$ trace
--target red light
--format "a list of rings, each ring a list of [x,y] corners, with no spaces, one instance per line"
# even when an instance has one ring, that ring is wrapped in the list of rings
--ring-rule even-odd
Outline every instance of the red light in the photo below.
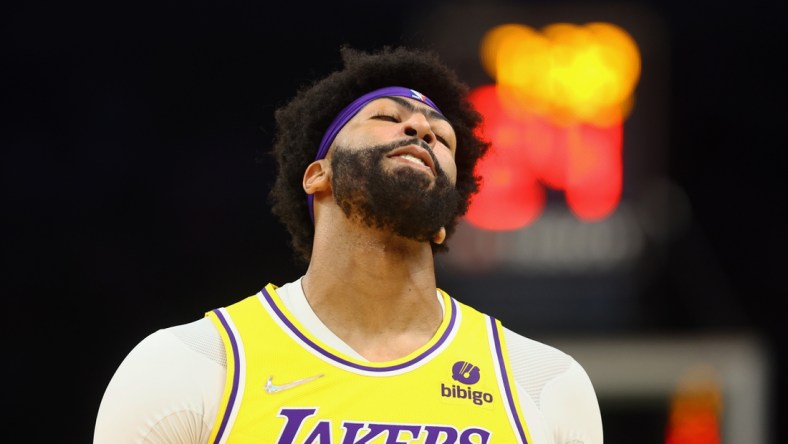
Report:
[[[618,205],[622,192],[623,179],[622,164],[622,125],[603,128],[587,124],[581,124],[567,129],[569,146],[568,178],[565,189],[565,196],[568,206],[579,219],[586,221],[596,221],[608,216]]]
[[[522,141],[522,148],[526,154],[529,168],[533,170],[540,181],[546,185],[555,189],[564,189],[567,178],[567,166],[569,162],[569,154],[565,138],[565,129],[553,124],[545,117],[532,114],[522,117],[522,124],[525,129],[525,136]]]
[[[716,415],[712,412],[694,412],[670,424],[666,433],[665,444],[720,444],[721,440],[719,429],[719,424]]]
[[[480,132],[480,136],[492,142],[490,152],[477,166],[477,173],[483,177],[480,193],[475,196],[466,217],[470,223],[480,228],[490,230],[514,230],[530,224],[540,215],[544,207],[546,198],[544,190],[530,170],[521,143],[523,136],[521,123],[510,117],[504,112],[498,101],[496,87],[489,85],[472,91],[470,99],[485,117],[485,123]]]
[[[477,171],[484,178],[481,188],[471,204],[466,219],[470,224],[486,230],[514,230],[529,225],[541,215],[546,203],[546,187],[564,191],[568,207],[582,221],[596,221],[608,216],[617,206],[621,198],[623,178],[621,154],[623,134],[621,122],[605,128],[583,123],[559,125],[545,117],[524,111],[515,116],[508,113],[499,95],[503,93],[494,85],[484,85],[473,90],[468,98],[484,117],[484,124],[480,131],[480,136],[491,142],[491,153],[478,164]]]

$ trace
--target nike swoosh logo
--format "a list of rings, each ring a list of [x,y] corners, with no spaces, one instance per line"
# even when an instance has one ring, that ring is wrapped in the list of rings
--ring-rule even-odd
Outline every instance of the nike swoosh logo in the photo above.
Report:
[[[267,393],[271,394],[283,391],[312,381],[324,376],[323,374],[319,374],[311,377],[298,380],[283,384],[278,385],[273,383],[273,376],[269,376],[264,388]]]

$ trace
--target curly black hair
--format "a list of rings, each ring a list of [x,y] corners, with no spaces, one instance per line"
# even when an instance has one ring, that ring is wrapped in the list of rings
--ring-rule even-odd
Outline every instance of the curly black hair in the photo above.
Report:
[[[314,235],[314,227],[309,215],[306,196],[302,186],[303,175],[308,165],[314,160],[320,141],[334,118],[345,106],[364,94],[386,86],[402,86],[414,89],[424,94],[438,105],[455,130],[457,141],[456,155],[457,175],[456,188],[461,198],[456,216],[446,229],[448,239],[454,231],[461,216],[467,212],[471,197],[479,190],[480,178],[474,172],[476,162],[488,151],[489,143],[478,137],[476,130],[483,119],[468,100],[468,86],[460,80],[456,73],[443,63],[436,53],[428,50],[402,47],[385,47],[375,52],[364,52],[343,45],[340,49],[344,67],[319,80],[300,88],[294,98],[275,112],[276,128],[272,151],[278,166],[277,176],[269,195],[273,212],[286,227],[291,236],[291,244],[295,252],[306,262],[310,260]],[[448,250],[445,243],[432,245],[434,253]]]

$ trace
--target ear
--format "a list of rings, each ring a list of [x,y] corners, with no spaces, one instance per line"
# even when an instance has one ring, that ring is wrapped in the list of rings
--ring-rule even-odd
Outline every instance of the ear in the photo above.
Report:
[[[314,194],[320,191],[330,189],[330,176],[328,170],[328,165],[325,159],[313,161],[307,168],[304,174],[302,184],[303,188],[307,194]]]
[[[445,227],[441,227],[438,231],[433,237],[432,242],[438,245],[439,245],[443,243],[445,241],[447,234]]]

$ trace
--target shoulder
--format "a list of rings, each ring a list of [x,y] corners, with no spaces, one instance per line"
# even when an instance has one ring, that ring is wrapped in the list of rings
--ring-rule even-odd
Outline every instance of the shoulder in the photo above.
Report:
[[[138,364],[144,363],[146,368],[164,366],[170,366],[174,363],[184,362],[189,365],[199,363],[205,363],[212,362],[221,366],[225,366],[224,348],[217,330],[207,318],[202,318],[192,322],[158,330],[147,336],[134,347],[123,361],[121,367],[134,367]],[[133,369],[142,371],[141,367]]]
[[[548,384],[571,372],[573,367],[579,366],[571,356],[552,346],[526,337],[507,328],[504,328],[504,336],[507,346],[510,362],[515,380],[528,394],[539,407],[541,395]]]
[[[159,330],[148,335],[132,349],[117,368],[106,389],[100,404],[94,432],[94,443],[142,442],[150,435],[202,436],[207,438],[208,428],[216,414],[226,375],[224,364],[224,350],[218,333],[209,320],[204,318],[194,322]]]
[[[504,336],[506,340],[513,377],[516,383],[527,395],[541,413],[552,435],[560,439],[555,442],[577,442],[587,444],[602,443],[602,430],[601,413],[593,384],[583,366],[570,355],[555,347],[526,337],[504,327]]]

